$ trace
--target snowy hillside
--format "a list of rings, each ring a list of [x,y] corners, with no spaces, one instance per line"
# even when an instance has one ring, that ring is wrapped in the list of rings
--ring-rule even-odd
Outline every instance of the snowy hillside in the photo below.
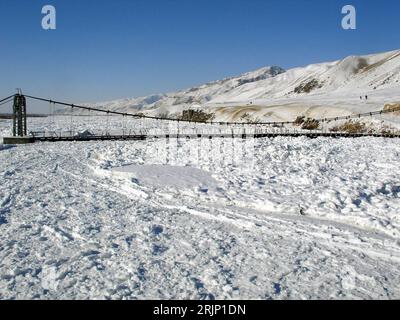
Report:
[[[351,56],[339,61],[309,65],[305,67],[292,69],[287,71],[279,67],[267,67],[235,77],[213,82],[178,92],[154,95],[146,97],[105,102],[94,104],[104,108],[126,112],[141,112],[152,115],[162,115],[177,116],[185,109],[196,107],[200,107],[211,113],[215,113],[217,120],[237,120],[246,115],[259,119],[271,121],[282,121],[292,120],[299,115],[304,115],[316,117],[346,115],[355,112],[373,111],[382,109],[385,103],[400,102],[400,50],[390,52],[365,56]],[[368,94],[368,101],[364,98]]]
[[[203,106],[216,98],[227,94],[239,87],[252,83],[256,83],[260,81],[272,78],[286,71],[279,67],[266,67],[255,71],[244,74],[238,77],[229,78],[205,84],[201,86],[174,93],[152,95],[152,96],[130,99],[125,99],[108,102],[97,103],[93,106],[97,106],[117,111],[129,112],[138,111],[152,111],[151,114],[172,114],[194,106]]]

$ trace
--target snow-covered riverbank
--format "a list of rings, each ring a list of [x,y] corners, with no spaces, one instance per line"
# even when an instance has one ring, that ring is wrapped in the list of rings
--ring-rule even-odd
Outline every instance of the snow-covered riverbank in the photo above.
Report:
[[[372,138],[354,139],[296,139],[281,138],[272,140],[175,140],[167,141],[39,144],[0,149],[0,298],[81,298],[144,299],[167,298],[216,299],[400,298],[400,175],[397,169],[400,152],[398,141]]]

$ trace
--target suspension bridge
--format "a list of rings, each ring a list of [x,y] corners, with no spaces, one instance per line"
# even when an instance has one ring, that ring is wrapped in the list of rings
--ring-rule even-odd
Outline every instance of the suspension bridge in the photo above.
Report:
[[[157,138],[249,138],[272,138],[280,136],[297,137],[304,136],[312,138],[321,137],[361,137],[366,136],[396,138],[400,138],[400,132],[383,116],[400,111],[399,105],[376,111],[345,116],[317,119],[298,118],[294,121],[280,122],[263,122],[257,121],[225,122],[209,120],[203,121],[190,117],[178,118],[155,116],[151,116],[140,113],[130,113],[111,110],[85,105],[80,105],[22,94],[19,90],[18,93],[0,100],[0,107],[12,104],[12,137],[3,137],[3,143],[10,144],[40,142],[77,141],[124,140],[143,140]],[[37,101],[49,104],[49,112],[43,119],[42,130],[28,130],[27,100]],[[375,125],[367,127],[360,121],[367,118]],[[56,119],[63,119],[57,123]]]

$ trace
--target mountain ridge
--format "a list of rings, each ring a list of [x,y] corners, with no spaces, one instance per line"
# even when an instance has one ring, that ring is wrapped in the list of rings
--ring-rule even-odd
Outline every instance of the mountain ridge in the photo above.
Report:
[[[258,106],[248,110],[251,116],[269,120],[285,118],[282,112],[276,118],[276,110],[262,114],[264,110],[280,106],[286,108],[291,104],[298,112],[289,109],[287,119],[291,119],[296,115],[304,113],[303,109],[317,106],[332,108],[331,99],[335,99],[344,106],[348,105],[348,112],[354,111],[354,98],[361,100],[363,96],[380,97],[382,108],[384,103],[393,102],[400,100],[400,70],[400,49],[383,53],[360,56],[349,56],[343,59],[331,62],[312,64],[306,66],[286,70],[278,66],[268,66],[236,76],[214,81],[201,85],[171,93],[157,94],[137,98],[116,100],[107,102],[96,103],[93,105],[115,111],[143,113],[151,115],[165,115],[177,117],[185,110],[191,108],[201,108],[208,112],[215,113],[217,118],[232,119],[239,115],[227,113],[227,108],[234,108],[250,109],[249,106]],[[378,104],[365,103],[369,109],[376,109]]]

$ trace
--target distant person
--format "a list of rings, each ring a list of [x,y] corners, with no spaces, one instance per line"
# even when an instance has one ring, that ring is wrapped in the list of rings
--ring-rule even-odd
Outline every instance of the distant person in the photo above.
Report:
[[[368,100],[368,96],[366,94],[365,99]]]

